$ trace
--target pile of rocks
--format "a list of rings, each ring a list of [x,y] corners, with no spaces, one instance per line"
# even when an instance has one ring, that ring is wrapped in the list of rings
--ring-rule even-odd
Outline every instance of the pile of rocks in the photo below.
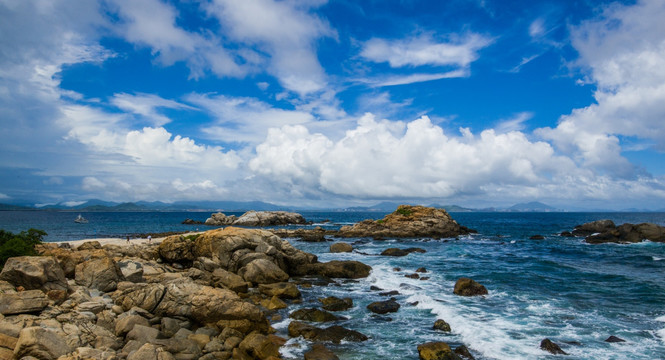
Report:
[[[0,358],[77,359],[276,359],[286,339],[275,336],[269,320],[271,311],[285,307],[301,295],[291,277],[301,275],[352,278],[367,276],[371,268],[359,262],[336,261],[320,264],[315,256],[296,249],[270,232],[230,227],[206,232],[197,237],[171,236],[158,245],[102,246],[96,242],[86,243],[76,249],[46,243],[38,249],[44,256],[9,258],[0,276]],[[361,337],[351,330],[334,328],[328,332],[303,328],[293,333],[297,336],[314,332],[320,336]]]
[[[635,243],[647,240],[655,242],[665,242],[665,227],[650,223],[633,224],[625,223],[617,227],[614,222],[610,220],[599,220],[576,226],[572,232],[564,232],[560,234],[563,236],[581,236],[585,237],[585,241],[592,244],[607,243]]]

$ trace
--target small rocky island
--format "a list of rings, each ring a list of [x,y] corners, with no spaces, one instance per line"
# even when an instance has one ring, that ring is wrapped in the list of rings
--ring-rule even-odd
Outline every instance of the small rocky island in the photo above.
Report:
[[[212,214],[211,217],[206,220],[204,224],[211,226],[226,226],[230,225],[237,226],[260,227],[285,225],[298,224],[308,224],[304,217],[300,214],[292,212],[280,211],[249,211],[238,217],[232,215],[228,216],[221,212]]]
[[[599,220],[576,226],[572,232],[563,232],[560,236],[577,237],[585,237],[585,242],[592,244],[611,243],[638,243],[646,240],[654,242],[665,242],[665,227],[650,223],[633,224],[625,223],[617,227],[614,222],[610,220]]]

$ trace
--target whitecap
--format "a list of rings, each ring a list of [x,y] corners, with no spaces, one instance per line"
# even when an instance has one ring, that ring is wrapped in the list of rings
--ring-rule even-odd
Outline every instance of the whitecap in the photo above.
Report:
[[[659,257],[653,256],[652,257],[653,261],[660,261],[664,259]]]

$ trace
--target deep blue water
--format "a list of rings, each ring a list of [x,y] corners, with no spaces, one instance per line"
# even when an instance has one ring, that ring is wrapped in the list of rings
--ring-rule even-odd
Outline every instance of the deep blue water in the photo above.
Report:
[[[331,243],[309,243],[291,240],[296,247],[317,254],[320,260],[346,259],[359,260],[374,267],[370,277],[356,281],[340,281],[325,287],[302,288],[305,301],[281,312],[285,320],[273,325],[284,336],[289,322],[287,313],[301,307],[318,306],[317,298],[324,296],[352,297],[355,307],[338,314],[349,318],[339,324],[370,335],[370,340],[361,344],[329,345],[341,359],[417,359],[417,345],[429,341],[445,341],[454,346],[466,344],[477,359],[549,359],[555,357],[539,349],[539,342],[547,336],[571,355],[565,359],[665,359],[665,244],[647,242],[629,245],[606,244],[590,245],[577,238],[562,238],[555,234],[591,220],[612,219],[616,224],[650,222],[665,225],[665,213],[452,213],[460,224],[479,230],[479,234],[446,240],[395,240],[377,241],[348,239],[359,252],[377,254],[389,247],[419,247],[428,251],[424,254],[414,253],[402,258],[390,258],[357,253],[331,254],[328,250]],[[83,225],[73,223],[76,213],[56,212],[0,212],[0,228],[16,232],[33,227],[49,232],[48,241],[67,240],[153,232],[203,230],[207,228],[201,225],[187,226],[179,223],[186,218],[204,221],[210,213],[81,213],[91,222]],[[302,213],[306,218],[324,227],[334,227],[368,218],[382,218],[382,213],[332,213]],[[402,306],[398,312],[384,316],[372,316],[365,307],[372,301],[385,300],[370,286],[378,286],[386,291],[399,290],[397,300]],[[484,297],[464,298],[451,294],[455,281],[462,276],[473,278],[486,286],[491,294]],[[282,354],[289,359],[301,359],[309,344],[301,340],[291,339]],[[430,330],[437,317],[447,320],[453,331],[447,334]],[[430,279],[424,281],[403,277],[421,267],[427,267]],[[626,339],[625,343],[604,343],[611,334]],[[545,240],[528,240],[534,234],[545,235]]]

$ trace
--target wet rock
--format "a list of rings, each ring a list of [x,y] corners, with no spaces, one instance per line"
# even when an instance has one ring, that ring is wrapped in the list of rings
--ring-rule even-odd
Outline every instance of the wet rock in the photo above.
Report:
[[[549,339],[547,338],[546,338],[541,341],[540,348],[543,350],[555,355],[567,355],[567,353],[563,351],[560,347]]]
[[[613,335],[612,335],[605,339],[605,342],[614,343],[621,342],[625,342],[625,340],[620,338]]]
[[[324,310],[331,311],[343,311],[348,309],[353,306],[353,302],[351,298],[345,298],[341,299],[336,297],[330,296],[332,297],[322,298],[317,299],[322,303]]]
[[[609,220],[599,220],[575,226],[574,230],[571,232],[575,236],[587,236],[596,233],[601,233],[615,229],[616,227],[613,221]]]
[[[328,341],[339,344],[342,340],[356,342],[366,341],[368,337],[356,331],[347,329],[340,326],[332,326],[324,329],[315,327],[298,321],[292,321],[288,327],[289,336],[294,337],[302,336],[306,339],[314,341],[319,341],[323,342]]]
[[[76,267],[76,272],[75,276],[76,284],[90,288],[97,289],[104,292],[114,291],[117,287],[118,282],[122,279],[121,271],[120,270],[113,259],[106,257],[102,258],[89,260],[79,264]]]
[[[271,300],[266,299],[261,301],[261,305],[267,309],[270,310],[277,310],[287,308],[287,304],[278,297],[276,296],[272,296]]]
[[[421,267],[417,269],[416,272],[419,273],[427,273],[427,269],[425,267]]]
[[[437,238],[455,237],[461,235],[470,233],[471,230],[459,225],[445,210],[420,206],[400,205],[396,211],[379,220],[365,220],[350,226],[343,226],[339,232],[339,236],[345,237],[400,238],[432,237]]]
[[[418,279],[421,277],[416,273],[412,273],[414,274],[408,274],[404,275],[405,277],[413,279]]]
[[[417,346],[420,360],[456,360],[460,358],[455,354],[447,343],[443,342],[429,342]]]
[[[6,281],[15,286],[22,286],[27,290],[33,290],[37,289],[45,291],[52,290],[68,290],[68,287],[64,272],[54,257],[50,256],[22,256],[9,258],[6,262],[0,274],[0,280]]]
[[[595,233],[590,235],[585,238],[585,242],[593,244],[608,243],[637,243],[646,240],[657,242],[665,242],[665,227],[650,223],[634,224],[625,223],[612,229],[609,229],[599,233]]]
[[[433,327],[434,330],[438,330],[446,332],[450,332],[451,330],[451,328],[449,324],[445,321],[441,319],[437,319],[434,324]]]
[[[378,314],[384,314],[393,312],[397,312],[399,310],[400,306],[396,301],[391,299],[392,300],[374,302],[366,306],[371,311]]]
[[[181,222],[181,224],[189,225],[193,225],[204,224],[204,222],[195,220],[188,218]],[[209,224],[212,225],[214,224]]]
[[[454,350],[454,353],[458,355],[462,358],[469,360],[476,360],[465,345],[461,345]]]
[[[340,318],[328,312],[317,309],[311,308],[304,308],[295,311],[290,314],[289,317],[296,320],[314,322],[327,322],[339,320]]]
[[[333,253],[341,253],[352,252],[353,250],[353,246],[345,242],[338,242],[333,244],[330,247],[330,252]]]
[[[334,278],[343,278],[352,279],[363,278],[368,277],[372,267],[357,261],[335,261],[337,260],[328,262],[311,264],[307,268],[307,273],[314,275],[319,275]]]
[[[0,293],[0,314],[5,315],[11,315],[32,313],[42,311],[49,303],[49,298],[40,290],[25,290],[27,291],[15,292]]]
[[[267,336],[256,332],[252,332],[244,338],[237,348],[252,359],[265,359],[278,358],[280,357],[279,350],[280,346],[284,344],[286,341],[275,336]]]
[[[73,350],[68,344],[65,337],[56,332],[40,327],[37,326],[33,327],[28,327],[21,330],[14,350],[14,358],[19,359],[26,357],[33,357],[38,359],[47,360],[56,359],[61,356],[71,352]]]
[[[469,278],[459,278],[456,283],[454,289],[453,293],[457,295],[464,296],[473,296],[484,295],[489,294],[487,290],[484,286]]]
[[[310,350],[304,354],[304,360],[339,360],[339,358],[330,350],[321,344],[314,344]]]
[[[528,238],[531,240],[543,240],[546,238],[542,235],[534,235]]]
[[[381,296],[393,296],[400,295],[399,291],[395,290],[390,290],[392,291],[382,292],[378,294]]]
[[[389,256],[400,257],[405,256],[409,254],[414,252],[419,253],[424,253],[427,251],[426,250],[419,248],[409,248],[405,249],[393,248],[389,248],[385,250],[379,255],[385,256]]]

